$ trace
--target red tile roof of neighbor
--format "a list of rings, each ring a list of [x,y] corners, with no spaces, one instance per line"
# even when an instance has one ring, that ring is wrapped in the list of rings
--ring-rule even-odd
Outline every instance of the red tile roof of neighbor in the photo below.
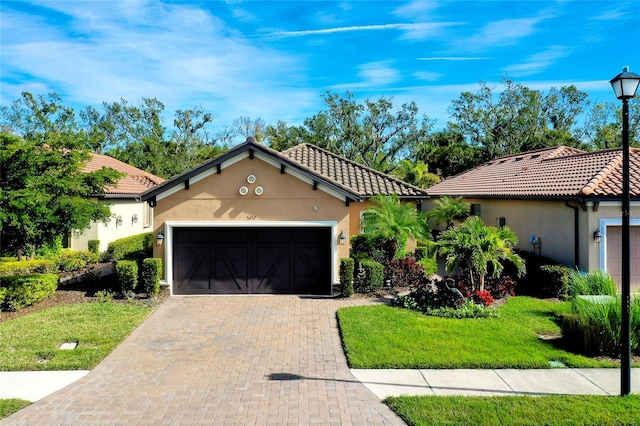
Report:
[[[109,186],[105,188],[105,195],[121,195],[125,196],[138,195],[159,184],[165,181],[164,179],[108,156],[92,153],[92,158],[82,170],[89,172],[95,171],[105,167],[111,168],[126,174],[115,187]]]
[[[558,147],[528,152],[495,159],[468,171],[447,179],[426,189],[430,195],[444,195],[474,197],[521,198],[619,198],[621,193],[622,179],[622,149],[611,149],[592,152],[587,152],[573,148],[562,146]],[[640,196],[640,149],[630,148],[630,188],[632,196]]]
[[[298,165],[338,185],[363,197],[368,197],[380,194],[388,195],[394,193],[401,197],[406,196],[426,196],[425,191],[391,176],[372,169],[313,145],[302,143],[279,153]]]

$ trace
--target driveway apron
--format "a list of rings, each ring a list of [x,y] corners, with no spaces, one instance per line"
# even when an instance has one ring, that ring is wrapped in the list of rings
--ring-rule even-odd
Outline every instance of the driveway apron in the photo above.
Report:
[[[1,424],[218,424],[222,425],[307,424],[401,425],[403,421],[349,373],[339,336],[335,311],[342,306],[371,303],[363,299],[348,300],[292,296],[217,296],[213,297],[174,297],[167,300],[99,365],[85,377],[4,420]]]

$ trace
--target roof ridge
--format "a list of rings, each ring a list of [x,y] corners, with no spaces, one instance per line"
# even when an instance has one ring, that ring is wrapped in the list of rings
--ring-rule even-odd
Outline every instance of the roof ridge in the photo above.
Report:
[[[593,177],[585,186],[580,192],[585,195],[591,195],[604,179],[608,176],[621,164],[622,160],[622,149],[619,155],[614,156],[598,173],[596,173]]]
[[[303,142],[282,152],[283,154],[288,151],[293,151],[294,148],[304,147],[308,147],[324,153],[340,161],[351,164],[359,168],[364,169],[374,174],[394,181],[399,184],[408,186],[419,191],[425,191],[427,190],[404,181],[390,174],[384,173],[368,166],[334,153],[321,147],[309,143]],[[316,173],[323,175],[322,171],[316,171]],[[301,165],[302,165],[292,158],[291,160]]]

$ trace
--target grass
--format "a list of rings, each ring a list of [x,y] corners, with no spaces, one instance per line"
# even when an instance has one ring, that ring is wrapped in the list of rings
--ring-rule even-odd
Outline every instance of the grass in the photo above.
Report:
[[[491,397],[438,397],[434,396],[414,397],[392,397],[385,400],[386,404],[409,424],[414,426],[461,425],[489,426],[494,425],[561,425],[565,426],[578,425],[640,425],[640,394],[625,397],[605,396],[579,396],[551,395],[541,397],[519,396]]]
[[[0,371],[71,370],[79,370],[92,369],[134,330],[148,315],[153,309],[147,306],[111,303],[80,303],[59,306],[35,312],[0,324]],[[75,350],[58,350],[59,345],[66,342],[79,343]]]
[[[25,400],[17,399],[0,399],[0,419],[7,417],[14,413],[19,411],[27,406],[31,404],[31,402]]]
[[[338,311],[338,318],[349,366],[355,368],[550,368],[549,361],[560,361],[570,367],[615,367],[614,362],[597,360],[565,350],[552,341],[541,340],[537,335],[560,336],[560,326],[555,322],[559,313],[569,313],[571,308],[569,302],[554,302],[526,297],[515,297],[509,299],[499,310],[499,318],[453,319],[428,316],[417,312],[388,306],[368,306],[343,308]]]

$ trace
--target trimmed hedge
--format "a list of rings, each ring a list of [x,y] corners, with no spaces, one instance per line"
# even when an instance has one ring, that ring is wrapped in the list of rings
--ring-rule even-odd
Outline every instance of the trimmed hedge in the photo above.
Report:
[[[57,271],[53,261],[51,260],[37,259],[39,260],[11,261],[6,261],[0,262],[0,277],[19,275],[27,275],[49,273]]]
[[[59,278],[58,274],[34,274],[30,275],[24,275],[0,277],[0,307],[4,310],[17,310],[37,303],[45,299],[54,294],[58,286]]]
[[[160,280],[162,268],[162,259],[158,258],[147,258],[143,260],[141,268],[141,281],[145,292],[150,297],[157,296],[160,291]]]
[[[541,283],[541,290],[543,295],[545,295],[561,299],[565,299],[569,297],[570,289],[570,269],[563,265],[540,265]]]
[[[89,251],[79,251],[68,249],[64,249],[56,258],[55,262],[57,270],[61,272],[69,272],[81,270],[90,264],[98,262],[98,256]]]
[[[153,234],[150,232],[120,239],[109,243],[107,250],[107,260],[112,261],[139,259],[152,256],[153,242]]]
[[[354,289],[353,282],[355,263],[352,258],[342,258],[340,261],[340,267],[339,274],[341,286],[341,292],[343,297],[351,297],[354,293]]]
[[[350,241],[351,245],[352,255],[353,259],[369,258],[381,263],[384,263],[390,261],[395,257],[398,250],[398,243],[397,239],[378,236],[372,236],[365,234],[359,234],[351,237]]]
[[[115,266],[118,284],[121,294],[126,297],[135,291],[138,283],[138,265],[136,261],[132,260],[122,260],[117,262]]]
[[[366,286],[371,290],[376,290],[382,288],[384,284],[384,268],[382,264],[374,260],[370,259],[359,259],[357,264],[361,265],[364,271],[364,282],[360,282],[359,285],[362,290]]]

